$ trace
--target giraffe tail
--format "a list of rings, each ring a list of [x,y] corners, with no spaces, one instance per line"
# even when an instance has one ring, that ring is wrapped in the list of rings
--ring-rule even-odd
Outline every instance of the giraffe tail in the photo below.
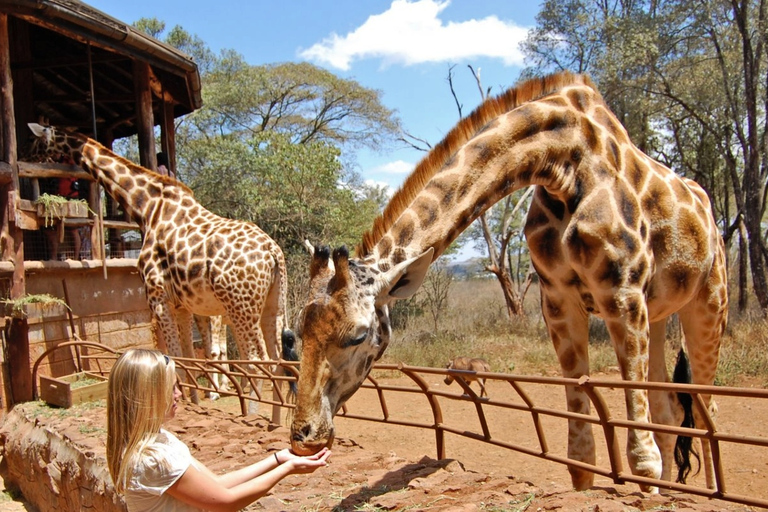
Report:
[[[688,477],[692,469],[691,458],[691,454],[696,459],[698,467],[696,473],[700,471],[700,459],[698,453],[693,449],[692,438],[688,436],[678,436],[675,446],[675,461],[678,468],[677,482],[685,484]],[[678,354],[677,361],[674,369],[673,378],[673,383],[691,383],[692,379],[690,363],[687,355],[682,347]],[[688,393],[677,392],[677,397],[683,409],[684,417],[681,427],[690,428],[695,428],[695,423],[693,413],[693,397]]]

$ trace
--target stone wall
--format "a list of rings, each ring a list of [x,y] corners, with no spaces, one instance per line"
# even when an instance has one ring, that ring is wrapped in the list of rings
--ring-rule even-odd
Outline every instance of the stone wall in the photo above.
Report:
[[[96,512],[123,512],[128,511],[122,499],[115,491],[105,463],[105,432],[101,435],[95,435],[87,429],[79,434],[71,428],[64,433],[48,427],[45,423],[36,421],[36,416],[51,410],[41,406],[39,402],[30,402],[17,406],[7,414],[0,430],[0,444],[3,448],[3,459],[6,482],[17,486],[27,501],[41,511],[54,510],[61,512],[91,511]]]
[[[135,260],[124,260],[107,268],[105,280],[104,269],[99,265],[90,265],[86,262],[76,262],[71,269],[63,262],[56,262],[26,271],[26,291],[28,295],[48,294],[67,302],[71,311],[61,305],[50,305],[30,304],[25,306],[29,329],[29,359],[30,371],[37,360],[47,351],[65,342],[79,339],[104,344],[116,350],[139,346],[152,347],[151,316],[147,304],[143,283],[135,265]],[[59,377],[77,372],[77,357],[72,349],[60,349],[49,353],[41,362],[37,374]],[[25,371],[8,367],[4,358],[6,354],[0,353],[2,381],[5,385],[0,387],[0,401],[4,409],[14,401],[10,398],[8,385],[14,371]],[[97,370],[84,365],[84,370]]]

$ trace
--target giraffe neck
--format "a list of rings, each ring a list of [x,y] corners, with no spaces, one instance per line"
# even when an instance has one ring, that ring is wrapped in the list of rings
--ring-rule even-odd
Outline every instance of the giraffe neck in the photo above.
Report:
[[[405,206],[396,212],[397,216],[366,253],[364,246],[361,256],[393,264],[433,248],[435,259],[477,218],[499,200],[522,187],[536,184],[549,200],[559,201],[565,210],[572,211],[600,172],[618,173],[619,166],[605,165],[606,171],[591,171],[598,149],[607,145],[595,140],[602,130],[611,130],[617,139],[626,138],[626,133],[610,114],[602,99],[591,85],[574,84],[557,92],[523,104],[497,117],[475,133],[453,154],[446,157]],[[594,121],[593,109],[606,113],[604,120]],[[573,108],[574,100],[580,104],[580,109]]]
[[[69,153],[75,162],[91,174],[105,189],[106,193],[116,200],[129,215],[143,227],[151,215],[158,207],[163,197],[163,184],[160,176],[116,154],[92,139],[74,134],[64,134],[65,141],[63,146],[69,148]]]

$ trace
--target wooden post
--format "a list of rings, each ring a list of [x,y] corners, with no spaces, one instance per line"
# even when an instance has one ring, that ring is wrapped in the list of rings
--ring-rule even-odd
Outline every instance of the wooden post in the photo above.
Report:
[[[6,353],[10,378],[10,387],[11,395],[6,406],[9,410],[14,404],[33,400],[32,376],[28,338],[28,323],[26,318],[13,318],[6,320],[5,333],[7,342]]]
[[[177,179],[176,157],[175,144],[175,129],[173,109],[173,103],[164,99],[163,102],[163,116],[161,128],[161,144],[162,150],[166,153],[168,160],[168,165],[169,175]]]
[[[156,169],[156,149],[154,137],[154,120],[152,104],[152,95],[149,78],[149,64],[144,62],[134,61],[133,67],[134,73],[134,90],[136,101],[137,122],[140,165],[146,168],[152,169]]]
[[[0,13],[0,123],[2,123],[2,153],[1,158],[11,166],[12,174],[12,182],[0,185],[0,208],[2,247],[2,260],[14,262],[14,270],[10,292],[10,299],[20,299],[26,293],[23,254],[23,234],[21,229],[16,226],[14,215],[15,199],[18,195],[19,185],[17,157],[16,121],[15,117],[13,91],[13,82],[10,61],[10,42],[7,13]],[[32,399],[31,365],[29,358],[28,326],[26,318],[11,320],[7,327],[7,366],[9,373],[11,396],[5,405],[9,408],[16,403]]]

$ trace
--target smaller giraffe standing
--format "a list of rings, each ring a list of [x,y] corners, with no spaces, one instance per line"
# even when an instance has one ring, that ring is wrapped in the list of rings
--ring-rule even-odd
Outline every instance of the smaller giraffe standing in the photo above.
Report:
[[[215,315],[209,317],[194,315],[195,324],[202,340],[204,354],[205,358],[216,363],[222,363],[227,360],[227,326],[224,318],[220,315]],[[213,401],[218,400],[221,396],[219,391],[229,391],[229,379],[219,373],[213,373],[211,385],[216,391],[208,392],[208,398]]]
[[[139,225],[144,237],[138,260],[138,268],[144,282],[148,303],[157,325],[156,343],[174,356],[194,357],[191,332],[193,314],[208,316],[224,315],[231,321],[241,358],[249,360],[279,359],[280,339],[285,323],[287,278],[284,257],[279,245],[255,224],[221,217],[209,211],[196,201],[191,190],[179,181],[144,168],[114,153],[96,141],[82,134],[29,123],[35,137],[29,157],[46,161],[67,156],[93,176]],[[273,420],[279,424],[280,408],[273,406]],[[249,412],[256,412],[258,402],[250,400]]]

